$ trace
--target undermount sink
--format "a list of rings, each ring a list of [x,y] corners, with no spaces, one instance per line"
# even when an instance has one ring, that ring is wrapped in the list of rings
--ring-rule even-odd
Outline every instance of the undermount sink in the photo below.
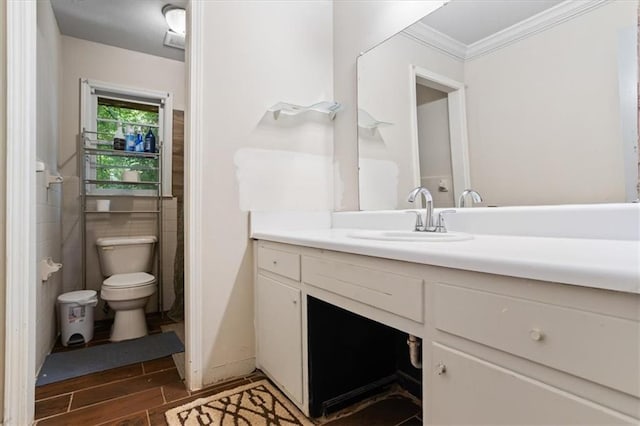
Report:
[[[471,240],[473,236],[469,234],[454,232],[429,232],[407,231],[393,231],[371,230],[365,230],[361,231],[356,231],[348,234],[348,237],[362,239],[386,241],[419,242],[447,242]]]

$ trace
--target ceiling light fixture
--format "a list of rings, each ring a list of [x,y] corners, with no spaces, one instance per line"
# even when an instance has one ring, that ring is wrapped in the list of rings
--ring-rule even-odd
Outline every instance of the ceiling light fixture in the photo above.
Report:
[[[186,12],[184,8],[178,7],[170,4],[163,6],[162,12],[168,25],[171,30],[176,33],[181,35],[185,35],[186,31]]]

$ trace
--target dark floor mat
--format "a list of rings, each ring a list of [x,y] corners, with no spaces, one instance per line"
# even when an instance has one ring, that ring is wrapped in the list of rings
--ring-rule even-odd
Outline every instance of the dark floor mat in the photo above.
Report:
[[[80,349],[49,354],[46,358],[36,382],[36,387],[88,374],[159,358],[184,351],[183,344],[174,332],[168,332],[149,335],[141,338]]]

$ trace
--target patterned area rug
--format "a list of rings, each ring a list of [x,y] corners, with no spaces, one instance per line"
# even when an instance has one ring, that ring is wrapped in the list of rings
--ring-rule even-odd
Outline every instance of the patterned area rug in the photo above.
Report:
[[[257,382],[235,388],[206,398],[202,398],[185,405],[170,410],[165,413],[166,420],[170,426],[189,426],[193,425],[230,426],[313,426],[312,422],[307,419],[292,403],[266,380],[262,380]]]

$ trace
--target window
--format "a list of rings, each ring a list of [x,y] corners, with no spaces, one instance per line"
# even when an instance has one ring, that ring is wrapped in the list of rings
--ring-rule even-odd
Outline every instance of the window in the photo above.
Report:
[[[95,155],[85,164],[87,177],[100,182],[87,188],[90,195],[120,195],[143,196],[156,194],[155,185],[128,185],[119,182],[125,170],[140,170],[140,182],[162,182],[163,196],[171,196],[171,153],[172,111],[170,94],[122,87],[83,79],[81,101],[81,131],[96,132],[90,136],[98,148],[112,149],[114,137],[119,124],[123,132],[130,125],[135,132],[140,132],[144,135],[151,129],[156,139],[157,150],[162,153],[162,165],[157,157]]]

